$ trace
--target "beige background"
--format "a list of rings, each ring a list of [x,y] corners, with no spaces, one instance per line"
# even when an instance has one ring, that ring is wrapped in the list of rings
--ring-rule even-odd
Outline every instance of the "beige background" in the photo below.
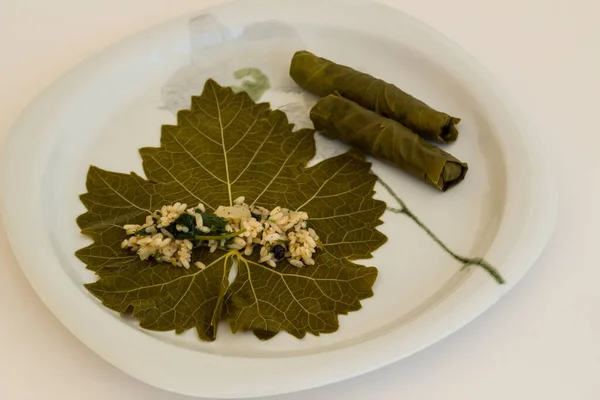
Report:
[[[600,215],[600,100],[600,3],[594,0],[391,0],[383,1],[421,19],[458,42],[490,69],[526,110],[553,159],[562,201],[556,231],[544,254],[529,273],[510,294],[480,318],[447,339],[399,363],[352,380],[296,394],[274,397],[273,400],[328,399],[412,400],[529,399],[600,399],[600,263],[598,258]],[[3,141],[21,110],[48,84],[85,58],[131,34],[162,21],[219,2],[217,0],[0,0],[0,137]],[[40,301],[20,271],[8,245],[4,231],[0,229],[0,399],[49,399],[180,400],[188,397],[171,394],[140,383],[105,362],[71,335]]]

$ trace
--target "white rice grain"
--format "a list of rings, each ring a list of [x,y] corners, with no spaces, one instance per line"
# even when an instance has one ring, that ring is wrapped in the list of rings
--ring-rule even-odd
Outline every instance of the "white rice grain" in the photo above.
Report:
[[[196,261],[194,264],[198,269],[203,270],[206,268],[206,265],[203,263],[199,261]]]
[[[234,204],[238,205],[242,205],[244,203],[245,199],[245,197],[243,196],[241,196],[237,198],[233,201],[234,203]]]
[[[201,229],[203,228],[203,219],[201,215],[195,213],[194,215],[196,223],[196,226]]]
[[[241,246],[242,248],[246,246],[246,241],[243,239],[239,237],[235,237],[234,240],[234,244]]]
[[[143,238],[138,240],[137,243],[139,245],[146,245],[151,243],[153,239],[151,238],[153,237],[145,237]]]
[[[177,224],[176,226],[176,230],[184,233],[188,233],[189,232],[189,228],[185,226]]]
[[[302,257],[302,260],[305,265],[314,265],[315,262],[313,258],[312,260],[312,257],[304,256],[306,257]]]
[[[277,213],[275,214],[271,214],[269,218],[272,221],[276,221],[281,218],[282,218],[283,214],[281,213]]]
[[[267,254],[259,259],[259,263],[267,262],[273,258],[273,255],[270,253]]]

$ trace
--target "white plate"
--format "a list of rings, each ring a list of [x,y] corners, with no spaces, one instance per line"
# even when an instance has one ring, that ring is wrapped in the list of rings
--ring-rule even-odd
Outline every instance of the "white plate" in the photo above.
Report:
[[[427,26],[396,10],[369,2],[253,0],[227,4],[147,30],[103,51],[61,78],[32,103],[13,128],[4,153],[3,216],[14,251],[28,279],[52,312],[85,344],[117,367],[143,381],[171,391],[200,396],[228,398],[283,393],[327,384],[370,371],[405,357],[447,336],[487,309],[521,278],[539,255],[552,230],[557,200],[540,147],[533,133],[528,131],[486,71],[460,48]],[[222,325],[216,343],[200,343],[192,332],[181,335],[145,331],[100,305],[81,285],[95,279],[72,254],[90,241],[80,234],[74,219],[84,210],[77,196],[85,191],[85,175],[90,164],[117,171],[142,171],[137,148],[158,145],[160,125],[175,122],[172,111],[187,104],[190,94],[198,94],[205,79],[211,75],[224,85],[234,83],[231,73],[240,67],[259,67],[270,77],[272,89],[262,98],[282,107],[299,125],[308,124],[308,108],[314,99],[298,90],[287,74],[291,54],[301,47],[393,82],[436,107],[463,118],[458,141],[447,148],[471,166],[465,181],[443,195],[391,168],[375,163],[374,170],[394,188],[413,211],[458,254],[484,257],[498,267],[508,284],[499,286],[483,271],[471,268],[464,271],[407,217],[386,212],[382,230],[390,239],[370,263],[380,269],[374,297],[363,301],[363,309],[340,318],[341,327],[337,333],[298,340],[284,333],[264,343],[247,334],[232,334]],[[343,147],[320,140],[318,157],[326,157]],[[386,193],[379,189],[377,197],[392,201]]]

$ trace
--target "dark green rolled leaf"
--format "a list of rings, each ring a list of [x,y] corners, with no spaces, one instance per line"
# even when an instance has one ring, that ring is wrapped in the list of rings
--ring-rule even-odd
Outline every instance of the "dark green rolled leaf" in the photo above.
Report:
[[[310,117],[314,124],[316,129],[321,131],[327,136],[339,139],[379,159],[391,162],[401,169],[443,191],[447,190],[463,180],[468,168],[467,164],[460,161],[448,153],[426,141],[401,124],[362,107],[354,102],[337,95],[329,95],[319,101],[311,111]]]
[[[370,110],[401,123],[425,139],[445,143],[453,142],[457,139],[458,133],[456,126],[460,119],[436,110],[393,85],[370,75],[319,57],[307,51],[297,51],[291,61],[290,74],[297,84],[306,89],[321,96],[326,96],[334,93],[338,93]]]

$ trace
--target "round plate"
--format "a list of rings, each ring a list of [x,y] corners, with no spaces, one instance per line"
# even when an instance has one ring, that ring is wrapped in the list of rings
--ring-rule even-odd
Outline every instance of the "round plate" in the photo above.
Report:
[[[370,371],[405,357],[447,336],[487,309],[521,278],[539,255],[553,228],[557,196],[545,171],[542,151],[532,132],[527,131],[487,72],[463,50],[425,25],[400,12],[371,2],[304,0],[252,0],[227,4],[152,28],[111,47],[66,74],[32,103],[13,128],[4,153],[3,216],[14,251],[27,277],[49,308],[78,338],[105,359],[132,376],[163,389],[205,397],[233,398],[283,393],[327,384]],[[390,239],[368,263],[380,269],[374,297],[363,301],[363,309],[340,318],[340,329],[336,333],[298,340],[285,333],[263,343],[249,334],[232,334],[222,325],[215,343],[201,343],[191,331],[182,335],[146,331],[102,306],[82,285],[96,279],[72,253],[90,242],[80,234],[74,218],[85,210],[77,197],[85,191],[85,177],[89,164],[116,171],[143,173],[137,148],[158,145],[161,125],[175,123],[174,111],[187,106],[209,76],[226,85],[238,83],[232,73],[243,67],[257,67],[270,78],[271,88],[261,99],[284,110],[295,124],[310,126],[308,110],[316,99],[298,88],[287,74],[291,55],[301,48],[386,79],[441,110],[462,117],[459,140],[446,149],[471,166],[464,182],[443,194],[386,165],[374,163],[374,171],[394,189],[412,211],[456,253],[470,257],[484,257],[501,271],[508,283],[499,286],[484,271],[472,267],[465,270],[409,218],[387,211],[381,229]],[[335,142],[319,139],[317,161],[344,149]],[[395,207],[392,197],[378,185],[377,196]]]

